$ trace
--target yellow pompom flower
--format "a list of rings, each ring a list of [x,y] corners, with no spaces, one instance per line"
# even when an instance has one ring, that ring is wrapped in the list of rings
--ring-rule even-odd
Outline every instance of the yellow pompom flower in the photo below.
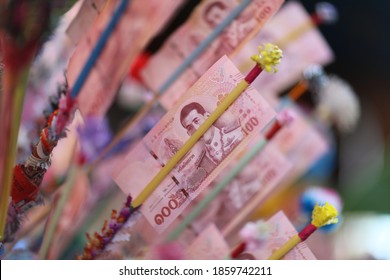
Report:
[[[276,73],[278,70],[275,66],[279,64],[282,57],[283,57],[282,52],[282,50],[277,46],[270,43],[265,44],[258,47],[259,53],[255,55],[254,55],[250,58],[255,61],[262,69],[268,72],[271,72]]]
[[[321,206],[317,204],[315,206],[312,213],[312,221],[311,223],[318,228],[326,225],[333,224],[337,223],[338,221],[338,212],[336,208],[332,205],[328,203],[325,203],[325,205]]]

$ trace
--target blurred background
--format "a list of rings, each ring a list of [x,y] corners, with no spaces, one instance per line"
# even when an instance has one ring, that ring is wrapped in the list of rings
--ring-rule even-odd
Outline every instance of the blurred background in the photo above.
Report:
[[[337,129],[334,125],[329,127],[326,133],[332,144],[328,153],[303,175],[301,179],[282,191],[271,196],[269,200],[261,206],[253,218],[268,218],[278,211],[282,209],[298,229],[306,222],[313,206],[312,202],[318,198],[328,198],[341,206],[342,212],[339,225],[327,228],[313,235],[307,242],[317,259],[390,259],[390,111],[388,107],[390,103],[390,39],[387,35],[390,24],[390,1],[380,1],[346,0],[344,1],[328,1],[338,9],[338,20],[332,24],[321,24],[318,28],[334,53],[334,61],[324,67],[326,74],[338,76],[350,84],[359,99],[360,107],[360,115],[356,126],[352,131],[344,132]],[[107,174],[114,168],[114,162],[106,159],[102,168],[96,167],[95,174],[80,178],[78,182],[80,193],[71,198],[77,207],[68,210],[68,216],[64,215],[62,230],[57,237],[57,243],[63,242],[61,238],[66,236],[70,245],[51,253],[59,258],[71,259],[78,254],[86,241],[85,233],[99,230],[103,221],[109,217],[110,210],[122,204],[124,195]],[[45,80],[45,89],[49,92],[55,92],[56,82],[62,79],[64,66],[68,63],[65,58],[70,55],[73,45],[67,41],[68,45],[61,45],[64,39],[59,36],[51,39],[63,47],[63,54],[59,55],[60,59],[54,57],[58,49],[49,47],[41,58],[43,67],[32,74],[29,87],[31,99],[27,96],[25,103],[24,120],[26,124],[31,116],[38,115],[47,107],[47,95],[39,91],[44,87],[40,80]],[[135,114],[146,95],[150,98],[150,93],[137,83],[127,77],[107,115],[110,128],[114,131],[118,131],[125,121]],[[45,223],[40,221],[38,226],[32,232],[33,238],[21,239],[16,248],[28,249],[37,252],[42,241]],[[56,176],[65,172],[60,160],[57,168],[55,163],[46,177],[44,191],[51,194],[57,190],[53,182],[57,180]],[[30,147],[30,136],[26,131],[36,129],[35,125],[20,131],[20,162],[28,153],[22,147]],[[303,5],[309,14],[314,12],[319,1],[301,0]],[[314,103],[314,96],[309,94],[298,101],[304,108]],[[69,229],[75,217],[85,216],[73,231]],[[64,149],[64,167],[70,162],[69,153]],[[68,137],[73,144],[77,137],[73,131]],[[27,222],[22,234],[31,230]],[[160,118],[160,112],[153,117],[152,123]],[[57,63],[55,72],[50,70],[53,62]],[[123,106],[122,103],[137,104],[133,106]],[[38,105],[30,106],[33,99]],[[44,96],[39,102],[37,96]],[[150,127],[141,130],[146,133]],[[45,216],[50,212],[47,206]]]
[[[335,54],[335,61],[325,67],[327,73],[337,75],[348,82],[353,88],[360,99],[361,109],[360,119],[355,130],[346,134],[337,133],[338,151],[336,165],[329,183],[333,187],[339,191],[344,203],[344,220],[340,228],[335,235],[333,246],[336,258],[349,259],[369,258],[390,259],[390,241],[388,237],[390,232],[390,159],[389,155],[390,133],[390,84],[389,80],[390,76],[390,38],[386,35],[390,24],[390,1],[347,1],[328,1],[336,6],[339,12],[339,20],[332,25],[320,25],[319,29],[330,45]],[[301,2],[309,12],[314,11],[317,1],[303,0]],[[318,249],[317,254],[320,258],[325,256]],[[314,242],[309,245],[315,246]],[[322,252],[327,251],[323,248]]]
[[[335,60],[324,67],[328,75],[336,75],[351,85],[360,102],[360,116],[355,129],[349,132],[341,132],[333,127],[332,132],[335,142],[332,150],[323,158],[298,182],[286,191],[274,196],[258,212],[257,218],[267,218],[280,209],[284,210],[291,220],[297,220],[305,191],[314,186],[326,187],[336,191],[341,198],[343,206],[343,217],[339,227],[317,235],[307,241],[316,256],[321,259],[390,259],[390,214],[390,156],[389,151],[390,137],[390,93],[390,52],[390,38],[385,35],[390,25],[390,1],[348,1],[327,1],[338,9],[338,20],[332,24],[320,24],[318,28],[334,52]],[[322,1],[303,0],[299,1],[310,15],[315,12],[317,4]],[[110,111],[114,119],[120,115],[122,107],[114,104]],[[305,95],[300,102],[304,105],[313,102],[312,97]],[[295,1],[288,0],[284,3]],[[124,111],[124,115],[129,113]]]

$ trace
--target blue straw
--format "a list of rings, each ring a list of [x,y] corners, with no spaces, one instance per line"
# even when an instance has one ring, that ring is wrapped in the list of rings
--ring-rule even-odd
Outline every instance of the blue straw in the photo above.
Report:
[[[223,22],[218,25],[206,39],[202,41],[198,47],[197,47],[191,55],[186,58],[183,62],[158,90],[159,94],[161,94],[165,92],[181,75],[203,52],[222,32],[251,2],[251,0],[243,0],[241,4],[234,9],[223,21]]]
[[[104,48],[108,40],[113,32],[119,21],[126,9],[131,0],[122,0],[115,11],[110,21],[103,32],[100,37],[83,68],[76,81],[71,91],[71,97],[76,98],[83,86],[90,73]]]

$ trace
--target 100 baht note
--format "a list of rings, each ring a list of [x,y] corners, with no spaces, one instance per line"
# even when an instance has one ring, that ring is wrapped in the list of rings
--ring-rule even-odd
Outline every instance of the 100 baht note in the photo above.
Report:
[[[79,2],[80,7],[76,15],[66,30],[66,33],[71,41],[72,41],[74,45],[77,45],[80,40],[90,27],[96,19],[103,9],[106,4],[107,0],[85,0]]]
[[[194,260],[220,260],[224,258],[230,254],[230,249],[222,234],[215,225],[211,223],[206,227],[204,229],[201,233],[186,249],[186,258]]]
[[[293,164],[291,172],[287,176],[286,180],[296,180],[306,172],[323,156],[328,152],[329,148],[328,140],[320,130],[300,108],[294,104],[290,104],[288,109],[293,112],[294,120],[276,135],[270,142],[277,147]]]
[[[274,111],[261,95],[250,86],[223,114],[184,157],[143,204],[140,210],[153,227],[159,232],[165,230],[170,224],[198,194],[214,180],[237,154],[241,152],[253,137],[263,129],[275,115]],[[207,71],[179,101],[126,157],[122,164],[117,167],[117,171],[113,177],[117,184],[126,194],[131,194],[135,199],[160,170],[215,109],[224,97],[243,79],[242,75],[228,58],[224,56]]]
[[[275,145],[267,144],[263,150],[240,172],[207,208],[196,221],[192,222],[191,228],[197,232],[201,232],[209,223],[214,223],[220,229],[225,229],[236,216],[242,213],[245,217],[241,224],[250,216],[254,210],[260,206],[271,193],[276,191],[280,187],[281,183],[291,170],[291,164],[281,152],[277,149]],[[232,161],[229,165],[217,178],[204,193],[197,198],[204,199],[208,192],[215,186],[232,170],[239,160],[240,156],[244,155],[250,151],[254,143],[261,140],[259,135],[252,140],[252,141],[238,157]],[[194,209],[191,205],[182,213],[184,217]],[[252,205],[251,209],[244,211],[249,205]]]
[[[258,208],[262,206],[261,203],[274,191],[280,191],[285,188],[290,187],[291,183],[297,180],[328,151],[328,144],[325,138],[299,109],[296,105],[290,104],[287,109],[292,116],[292,121],[283,127],[271,140],[262,154],[269,149],[275,150],[279,155],[290,163],[289,168],[283,170],[282,160],[278,162],[277,158],[271,158],[271,162],[279,168],[273,170],[278,173],[283,172],[279,178],[275,185],[271,187],[265,188],[258,192],[249,200],[243,206],[235,215],[229,217],[228,222],[223,225],[222,230],[223,234],[229,242],[237,236],[237,231]],[[265,170],[259,172],[260,177]]]
[[[133,0],[130,6],[129,4],[111,35],[89,75],[77,98],[79,109],[83,116],[102,116],[106,113],[114,99],[118,89],[127,73],[131,63],[136,56],[142,49],[150,38],[155,34],[160,26],[166,22],[175,9],[181,2],[180,0],[167,1],[153,0],[146,1],[140,0]],[[70,86],[73,87],[84,66],[101,35],[110,21],[120,2],[121,1],[108,1],[94,23],[82,37],[69,61],[67,72],[67,76]],[[153,18],[152,22],[149,18]]]
[[[233,9],[239,5],[240,1],[236,0],[204,0],[197,8],[183,26],[182,26],[170,37],[157,54],[150,59],[148,64],[143,70],[141,75],[146,85],[155,92],[158,92],[160,88],[187,57],[189,57],[198,46],[228,15]],[[280,7],[284,0],[254,0],[246,8],[213,42],[196,60],[174,83],[168,90],[164,92],[160,100],[162,106],[168,111],[179,99],[197,80],[211,65],[224,55],[231,57],[238,52],[246,43],[249,40],[255,36],[267,21]]]
[[[306,11],[302,4],[296,1],[288,1],[264,27],[261,31],[261,33],[248,43],[233,60],[236,66],[243,72],[250,70],[251,65],[246,58],[252,53],[253,48],[267,42],[272,42],[279,46],[283,52],[283,62],[278,69],[278,76],[263,75],[254,81],[253,86],[257,89],[262,89],[262,94],[266,95],[267,100],[277,96],[283,91],[289,88],[300,79],[305,68],[312,64],[326,65],[332,62],[334,58],[333,52],[326,40],[315,26],[307,28],[302,28],[302,26],[310,26],[311,20],[310,16]]]
[[[251,259],[264,260],[271,256],[271,254],[282,246],[293,236],[297,234],[297,230],[296,230],[291,222],[286,216],[283,211],[279,211],[266,222],[269,228],[268,237],[265,241],[263,241],[259,247],[253,250],[245,251],[237,258],[240,259]],[[281,259],[285,260],[315,260],[316,258],[308,246],[303,242],[301,242],[290,251]]]

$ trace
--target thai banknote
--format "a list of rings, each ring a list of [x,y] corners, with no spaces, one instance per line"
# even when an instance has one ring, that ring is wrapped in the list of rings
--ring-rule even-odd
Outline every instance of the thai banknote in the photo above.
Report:
[[[218,229],[215,224],[209,224],[200,234],[186,249],[187,256],[186,257],[187,259],[200,260],[220,260],[224,258],[230,254],[230,249],[224,238],[221,233]]]
[[[190,203],[198,194],[214,180],[237,154],[243,151],[245,147],[269,122],[275,115],[274,111],[261,95],[250,86],[222,115],[175,167],[146,201],[142,205],[141,210],[145,217],[158,232],[162,232]],[[126,157],[122,164],[118,166],[114,179],[118,185],[126,194],[131,194],[135,199],[166,163],[180,148],[193,133],[215,109],[221,101],[235,86],[244,77],[225,55],[205,73],[182,98],[160,121]]]
[[[66,30],[66,33],[73,44],[77,45],[81,38],[86,33],[98,16],[102,11],[107,0],[84,0],[79,4],[80,6],[77,14],[70,24]]]
[[[294,113],[294,121],[292,122],[277,134],[271,142],[294,164],[291,171],[286,179],[287,180],[297,180],[301,176],[327,152],[329,148],[329,144],[324,133],[319,130],[309,119],[305,113],[300,110],[297,106],[290,104],[289,110]]]
[[[311,24],[311,20],[309,15],[301,4],[296,1],[290,1],[283,6],[277,13],[264,27],[259,34],[244,47],[239,54],[233,60],[241,72],[247,72],[252,67],[247,58],[255,47],[263,43],[270,42],[274,43],[282,49],[283,53],[283,63],[280,65],[277,77],[269,75],[259,77],[253,84],[255,88],[262,90],[262,94],[267,94],[267,99],[271,97],[279,94],[295,83],[301,78],[303,70],[311,64],[315,64],[326,65],[333,61],[334,57],[332,50],[322,35],[316,27]]]
[[[151,58],[147,66],[143,69],[142,76],[145,83],[153,92],[158,92],[160,87],[165,83],[170,76],[181,64],[196,48],[235,7],[238,6],[240,1],[236,0],[205,0],[200,5],[193,13],[188,21],[174,33],[164,45],[158,53]],[[266,22],[279,8],[284,0],[254,0],[222,33],[203,53],[175,82],[168,90],[163,93],[160,102],[165,109],[169,110],[179,99],[197,80],[211,65],[224,55],[233,55],[239,51],[246,43],[251,38],[261,29]],[[257,45],[252,51],[250,57],[257,48]]]
[[[275,177],[278,179],[275,185],[260,191],[238,211],[228,219],[228,222],[223,225],[221,229],[223,234],[229,242],[235,238],[238,230],[251,216],[256,211],[272,192],[276,192],[288,187],[297,180],[314,164],[328,151],[328,143],[323,134],[318,131],[315,127],[297,107],[291,104],[288,109],[293,117],[293,121],[284,126],[274,137],[268,144],[268,148],[274,149],[291,164],[287,170],[283,171],[283,165],[280,165],[280,169],[273,169],[282,172],[281,177]]]
[[[290,172],[292,165],[288,159],[277,149],[275,145],[268,144],[244,169],[226,188],[201,215],[191,226],[196,232],[200,232],[208,223],[213,222],[220,229],[224,229],[238,216],[244,216],[241,220],[245,221],[251,213],[256,208],[273,192],[277,190],[286,175]],[[240,154],[237,159],[233,160],[230,164],[218,177],[211,185],[209,191],[236,165],[240,157]],[[252,146],[250,143],[241,155],[250,152]],[[182,216],[185,217],[187,213],[193,211],[191,206],[183,212]],[[204,192],[198,199],[204,199],[208,192]],[[252,144],[260,140],[259,137],[255,137]]]
[[[289,220],[282,211],[280,211],[270,218],[267,223],[269,227],[269,235],[266,241],[257,248],[251,251],[245,251],[237,258],[242,259],[251,259],[264,260],[271,256],[272,253],[283,245],[293,236],[298,233]],[[307,245],[303,241],[296,246],[281,259],[286,260],[315,260],[316,258]]]
[[[101,116],[105,114],[113,100],[121,82],[127,73],[131,62],[144,46],[148,40],[169,17],[181,1],[180,0],[168,1],[155,0],[151,1],[134,0],[127,8],[106,45],[79,94],[78,99],[78,106],[83,116],[88,115],[97,115]],[[107,25],[118,5],[120,1],[108,1],[94,24],[81,40],[78,45],[68,64],[67,75],[70,86],[73,86],[91,52],[103,31]]]

